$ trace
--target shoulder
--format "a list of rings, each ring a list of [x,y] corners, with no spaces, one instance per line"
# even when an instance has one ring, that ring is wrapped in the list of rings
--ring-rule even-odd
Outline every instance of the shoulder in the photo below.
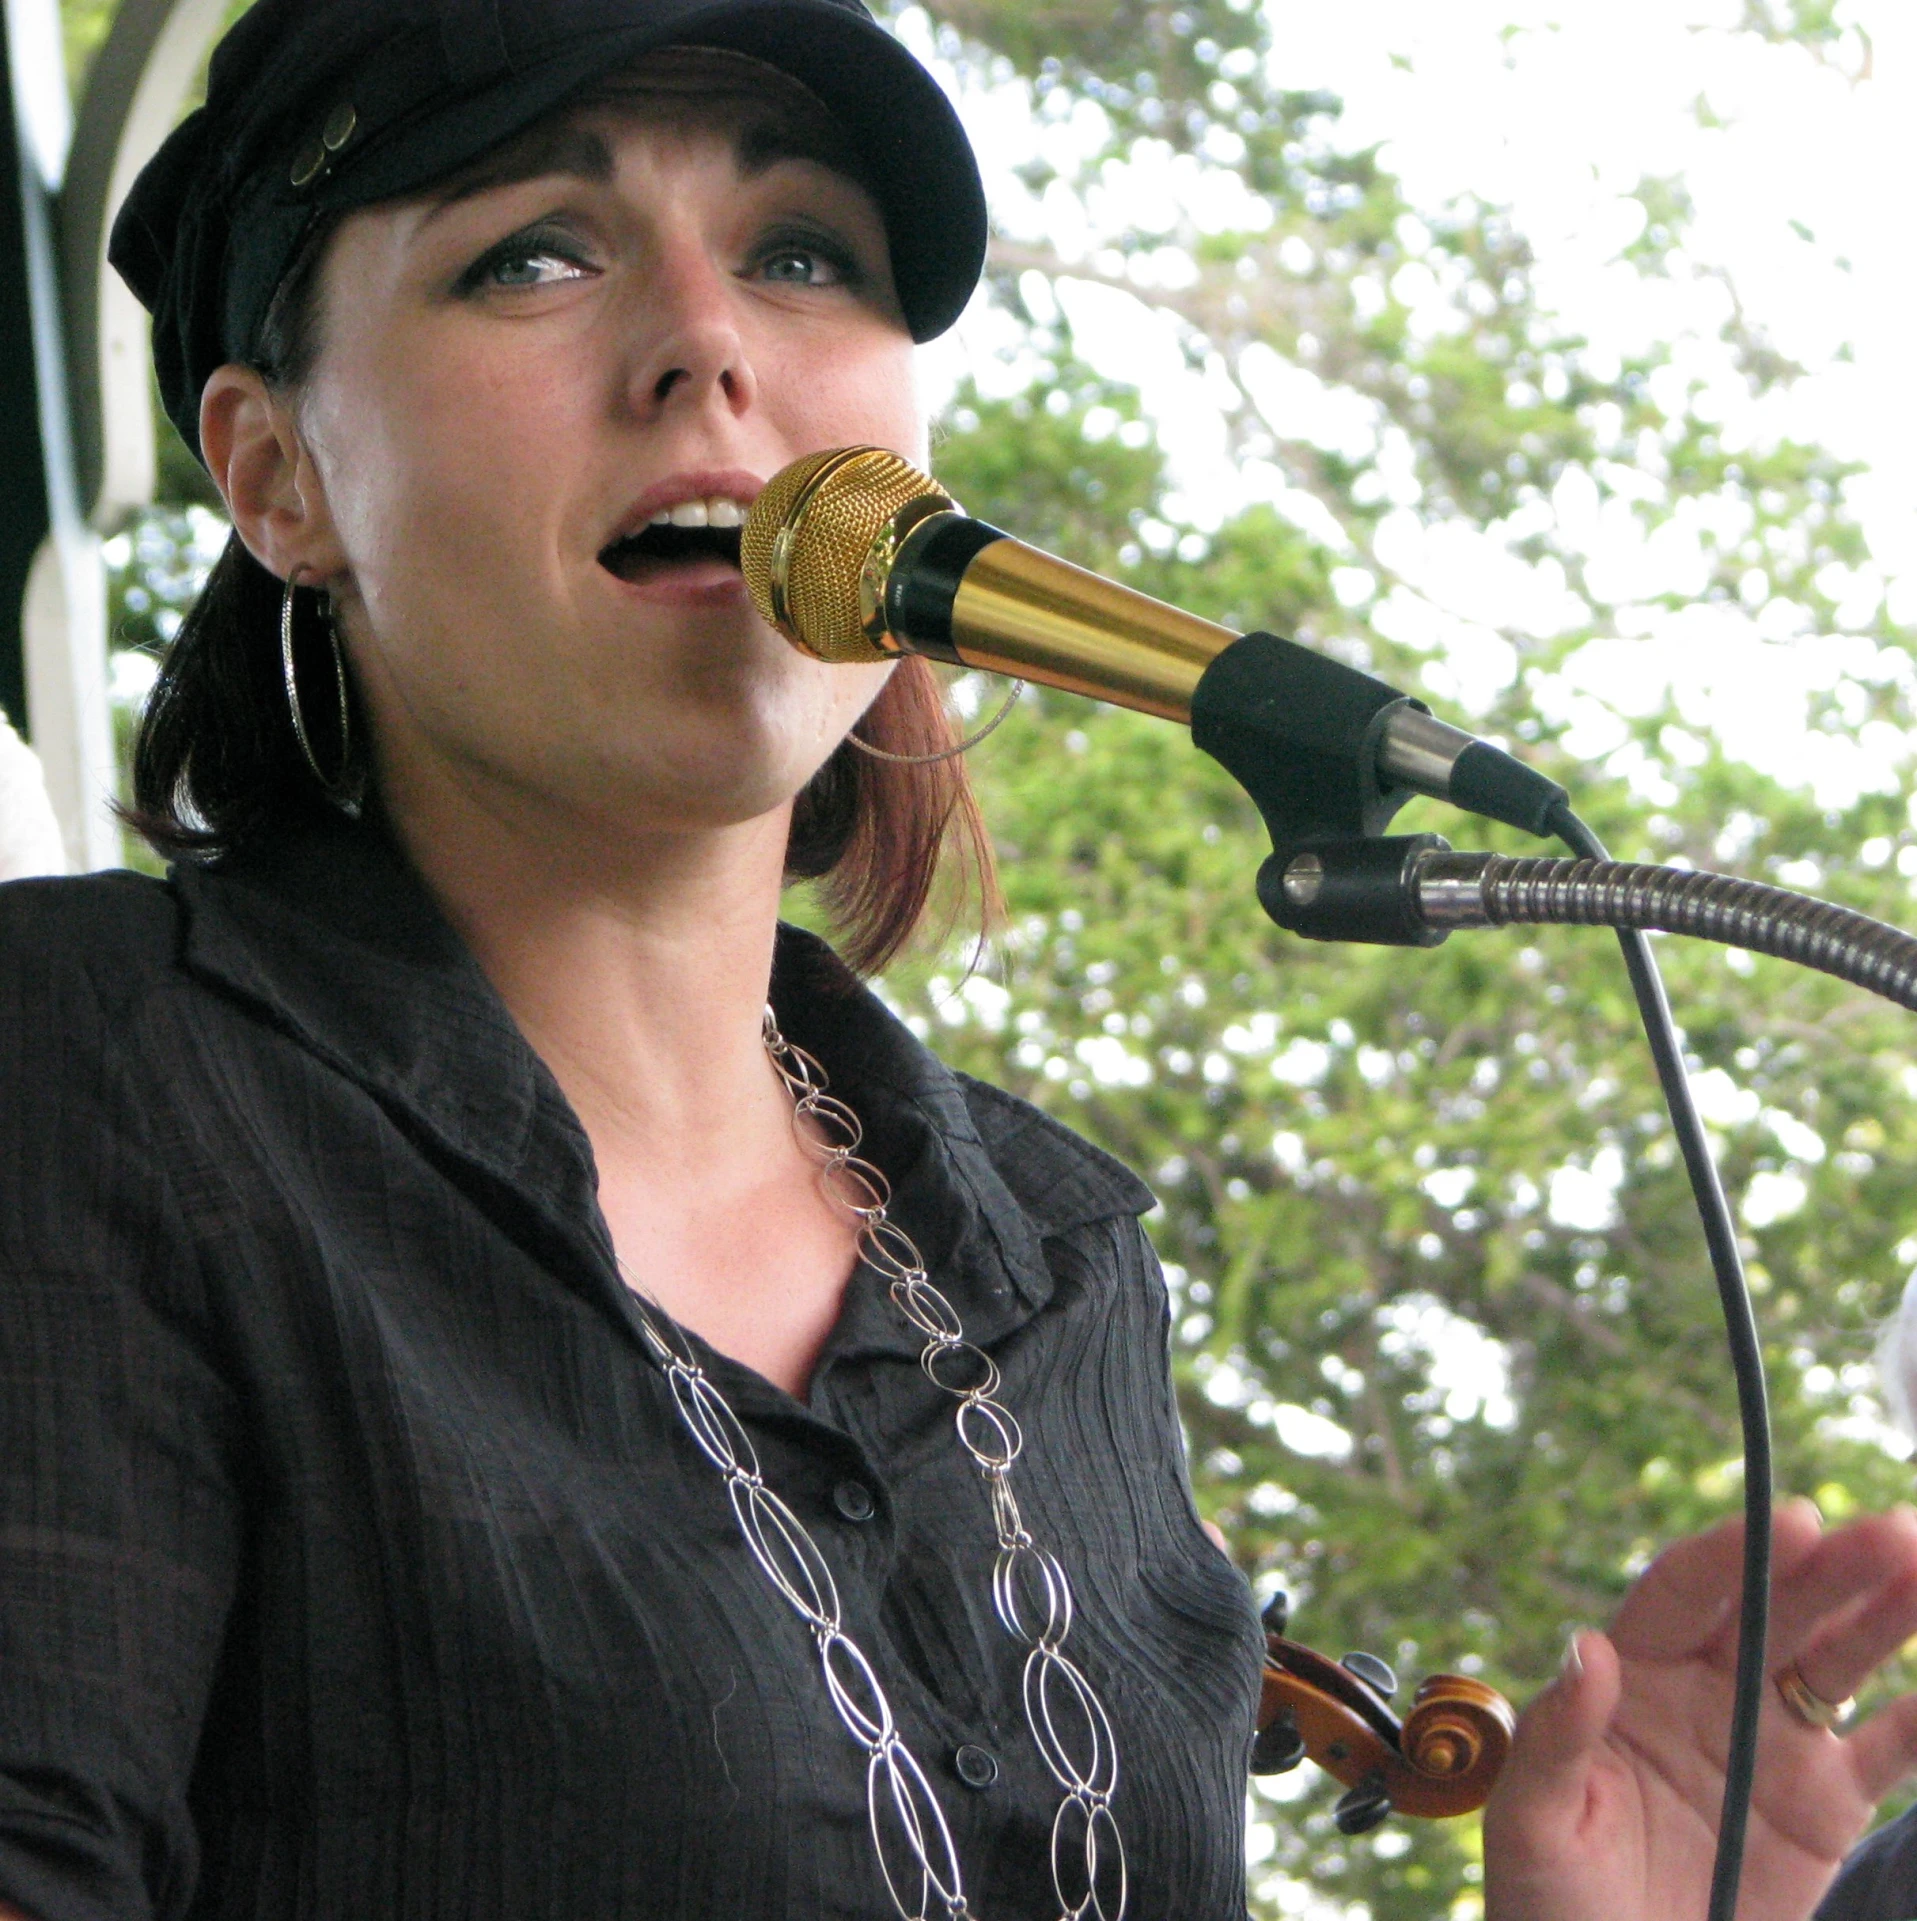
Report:
[[[45,1156],[96,1164],[102,1138],[141,1129],[129,1116],[133,1085],[166,1086],[176,1078],[143,1071],[150,1013],[179,975],[180,912],[170,886],[147,877],[117,872],[73,878],[24,880],[0,885],[0,1156],[9,1166],[0,1183],[11,1189],[22,1158],[36,1162]]]
[[[77,877],[22,879],[0,883],[0,929],[7,931],[10,954],[16,942],[51,938],[69,942],[106,938],[118,941],[177,927],[178,904],[171,882],[128,870],[110,870]]]
[[[24,880],[0,884],[0,1020],[31,1020],[47,999],[64,1000],[80,992],[121,1007],[176,966],[180,943],[181,916],[177,897],[168,883],[130,872],[110,872],[75,878]]]
[[[982,1145],[996,1171],[1043,1236],[1099,1221],[1143,1214],[1155,1207],[1155,1197],[1145,1183],[1125,1164],[1029,1102],[955,1069],[953,1074]]]
[[[177,1063],[153,1059],[151,1014],[178,978],[179,913],[170,888],[160,882],[126,872],[0,884],[0,1283],[10,1287],[8,1314],[21,1315],[21,1288],[46,1284],[64,1301],[67,1276],[98,1263],[108,1222],[138,1239],[163,1217],[165,1183],[153,1137],[158,1107],[193,1082]]]

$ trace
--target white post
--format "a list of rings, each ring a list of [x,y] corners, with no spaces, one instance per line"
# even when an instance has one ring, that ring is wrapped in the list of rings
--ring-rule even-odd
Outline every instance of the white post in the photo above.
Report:
[[[14,112],[20,136],[21,188],[40,433],[47,479],[50,532],[33,566],[23,613],[29,725],[72,866],[83,870],[120,864],[120,834],[111,810],[117,784],[107,687],[104,579],[98,539],[86,521],[75,474],[58,266],[50,212],[63,180],[72,128],[56,0],[5,0]]]
[[[0,881],[66,873],[68,863],[61,833],[47,796],[41,764],[0,715]]]
[[[63,287],[77,468],[83,508],[99,533],[114,534],[129,514],[152,500],[155,454],[146,314],[104,257],[111,221],[140,170],[169,133],[229,9],[229,0],[120,0],[111,31],[94,60],[66,168],[60,207]]]
[[[72,872],[123,865],[119,823],[111,811],[116,794],[117,772],[108,689],[106,584],[99,539],[84,522],[48,533],[32,563],[22,612],[27,705],[31,740],[40,760]]]

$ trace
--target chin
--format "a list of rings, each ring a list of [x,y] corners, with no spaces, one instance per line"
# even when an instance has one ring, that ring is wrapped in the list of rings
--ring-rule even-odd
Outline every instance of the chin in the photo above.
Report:
[[[736,785],[790,799],[805,786],[837,749],[883,686],[891,667],[829,664],[805,656],[755,619],[752,643],[726,650],[720,661],[705,653],[693,678],[674,738],[684,749],[682,765],[700,770],[701,783],[716,791]]]
[[[571,792],[577,806],[624,830],[693,833],[736,828],[785,813],[837,744],[835,739],[824,752],[802,751],[788,735],[769,739],[751,726],[685,728],[673,744],[663,749],[656,735],[631,741],[627,752],[607,751],[604,743],[553,770],[552,789]]]

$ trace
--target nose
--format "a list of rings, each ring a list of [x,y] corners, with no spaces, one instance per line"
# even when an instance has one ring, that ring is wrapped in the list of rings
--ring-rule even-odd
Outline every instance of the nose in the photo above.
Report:
[[[627,384],[628,404],[647,420],[674,411],[696,412],[712,406],[734,417],[748,411],[757,397],[757,381],[740,327],[737,291],[731,273],[694,240],[663,248],[637,297],[640,308]]]

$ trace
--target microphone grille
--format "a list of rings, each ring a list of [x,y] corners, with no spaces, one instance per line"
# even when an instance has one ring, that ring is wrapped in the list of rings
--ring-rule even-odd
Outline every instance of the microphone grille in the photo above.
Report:
[[[948,499],[935,481],[895,453],[874,447],[851,447],[810,454],[784,468],[767,483],[750,510],[741,535],[741,568],[759,615],[805,653],[833,662],[869,662],[893,658],[866,638],[861,606],[860,575],[875,544],[900,509],[918,498]]]

